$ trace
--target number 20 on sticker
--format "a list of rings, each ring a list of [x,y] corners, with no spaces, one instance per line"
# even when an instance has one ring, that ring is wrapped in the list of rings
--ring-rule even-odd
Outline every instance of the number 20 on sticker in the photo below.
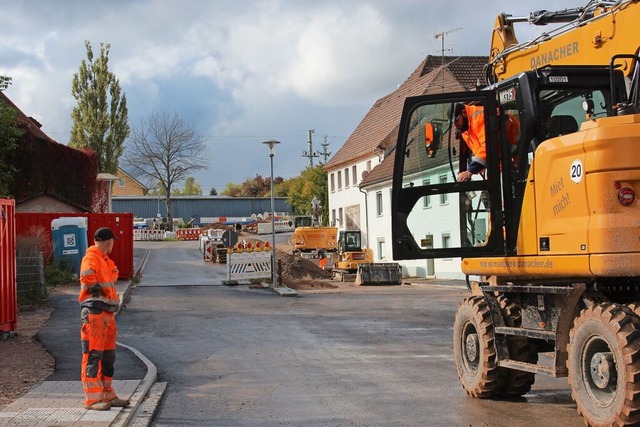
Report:
[[[578,183],[582,180],[584,172],[583,165],[581,161],[577,159],[575,160],[574,160],[570,167],[570,178],[573,182]]]

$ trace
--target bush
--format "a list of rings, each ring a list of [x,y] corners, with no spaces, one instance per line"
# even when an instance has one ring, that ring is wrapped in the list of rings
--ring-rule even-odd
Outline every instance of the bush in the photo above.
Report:
[[[72,263],[66,259],[59,260],[56,260],[44,269],[45,283],[49,286],[56,286],[74,284],[78,284],[78,278],[74,271]]]
[[[50,237],[44,227],[38,226],[33,226],[28,229],[26,234],[16,236],[16,246],[17,256],[23,256],[27,257],[36,256],[40,251],[43,255],[45,264],[50,263],[53,255],[53,245]]]

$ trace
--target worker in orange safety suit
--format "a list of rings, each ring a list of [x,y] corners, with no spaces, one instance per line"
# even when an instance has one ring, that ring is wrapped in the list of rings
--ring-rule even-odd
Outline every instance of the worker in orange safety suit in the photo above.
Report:
[[[486,141],[484,121],[484,107],[480,105],[470,105],[458,103],[455,107],[454,115],[455,119],[454,124],[457,132],[464,141],[473,154],[470,161],[467,165],[467,169],[458,174],[458,181],[466,181],[471,180],[472,175],[482,172],[486,166]],[[516,147],[520,129],[518,120],[514,116],[507,114],[506,130],[507,140],[511,143],[512,147]]]
[[[88,248],[81,264],[80,289],[78,300],[82,308],[81,317],[82,368],[81,377],[85,395],[84,408],[91,410],[108,410],[112,407],[129,407],[130,401],[118,398],[112,386],[114,371],[116,340],[116,330],[115,313],[120,303],[115,286],[118,276],[118,270],[115,264],[108,256],[113,251],[114,241],[118,239],[108,227],[101,227],[94,234],[94,245]]]

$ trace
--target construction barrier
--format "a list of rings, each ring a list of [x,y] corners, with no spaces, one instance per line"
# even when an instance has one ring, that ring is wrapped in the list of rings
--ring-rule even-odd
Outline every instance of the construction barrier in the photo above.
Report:
[[[158,240],[164,240],[164,230],[142,229],[133,229],[133,237],[134,241]]]
[[[293,221],[289,220],[275,220],[275,233],[287,232],[291,232],[295,230],[294,226]],[[257,234],[272,234],[272,222],[263,222],[257,224]]]
[[[227,265],[228,279],[230,282],[244,279],[267,279],[271,277],[271,263],[272,255],[271,251],[257,251],[253,252],[227,252]]]
[[[176,238],[179,240],[199,240],[201,232],[201,228],[186,228],[184,229],[178,229],[174,232],[176,233]]]

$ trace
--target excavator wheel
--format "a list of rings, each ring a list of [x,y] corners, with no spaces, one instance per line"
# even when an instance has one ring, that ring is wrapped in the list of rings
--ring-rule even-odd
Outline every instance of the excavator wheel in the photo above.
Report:
[[[640,301],[636,301],[627,305],[628,308],[631,309],[640,319]]]
[[[640,375],[640,319],[628,308],[618,304],[602,303],[583,309],[575,320],[570,333],[567,367],[569,372],[568,378],[572,393],[572,398],[576,402],[578,411],[583,417],[586,423],[591,426],[613,426],[636,425],[640,422],[640,385],[635,381]]]
[[[497,356],[494,342],[495,338],[493,326],[488,306],[482,297],[474,296],[465,299],[459,304],[454,323],[453,341],[454,345],[454,357],[458,376],[466,393],[470,396],[481,398],[490,398],[499,395],[502,385],[500,370],[497,364]]]
[[[535,381],[535,374],[530,372],[501,368],[504,369],[504,382],[502,394],[508,397],[518,397],[523,395],[530,391]],[[508,337],[508,345],[510,359],[536,364],[538,360],[538,355],[534,346],[526,337]],[[498,301],[501,307],[506,326],[511,327],[521,327],[522,321],[520,308],[504,296],[499,296]]]

